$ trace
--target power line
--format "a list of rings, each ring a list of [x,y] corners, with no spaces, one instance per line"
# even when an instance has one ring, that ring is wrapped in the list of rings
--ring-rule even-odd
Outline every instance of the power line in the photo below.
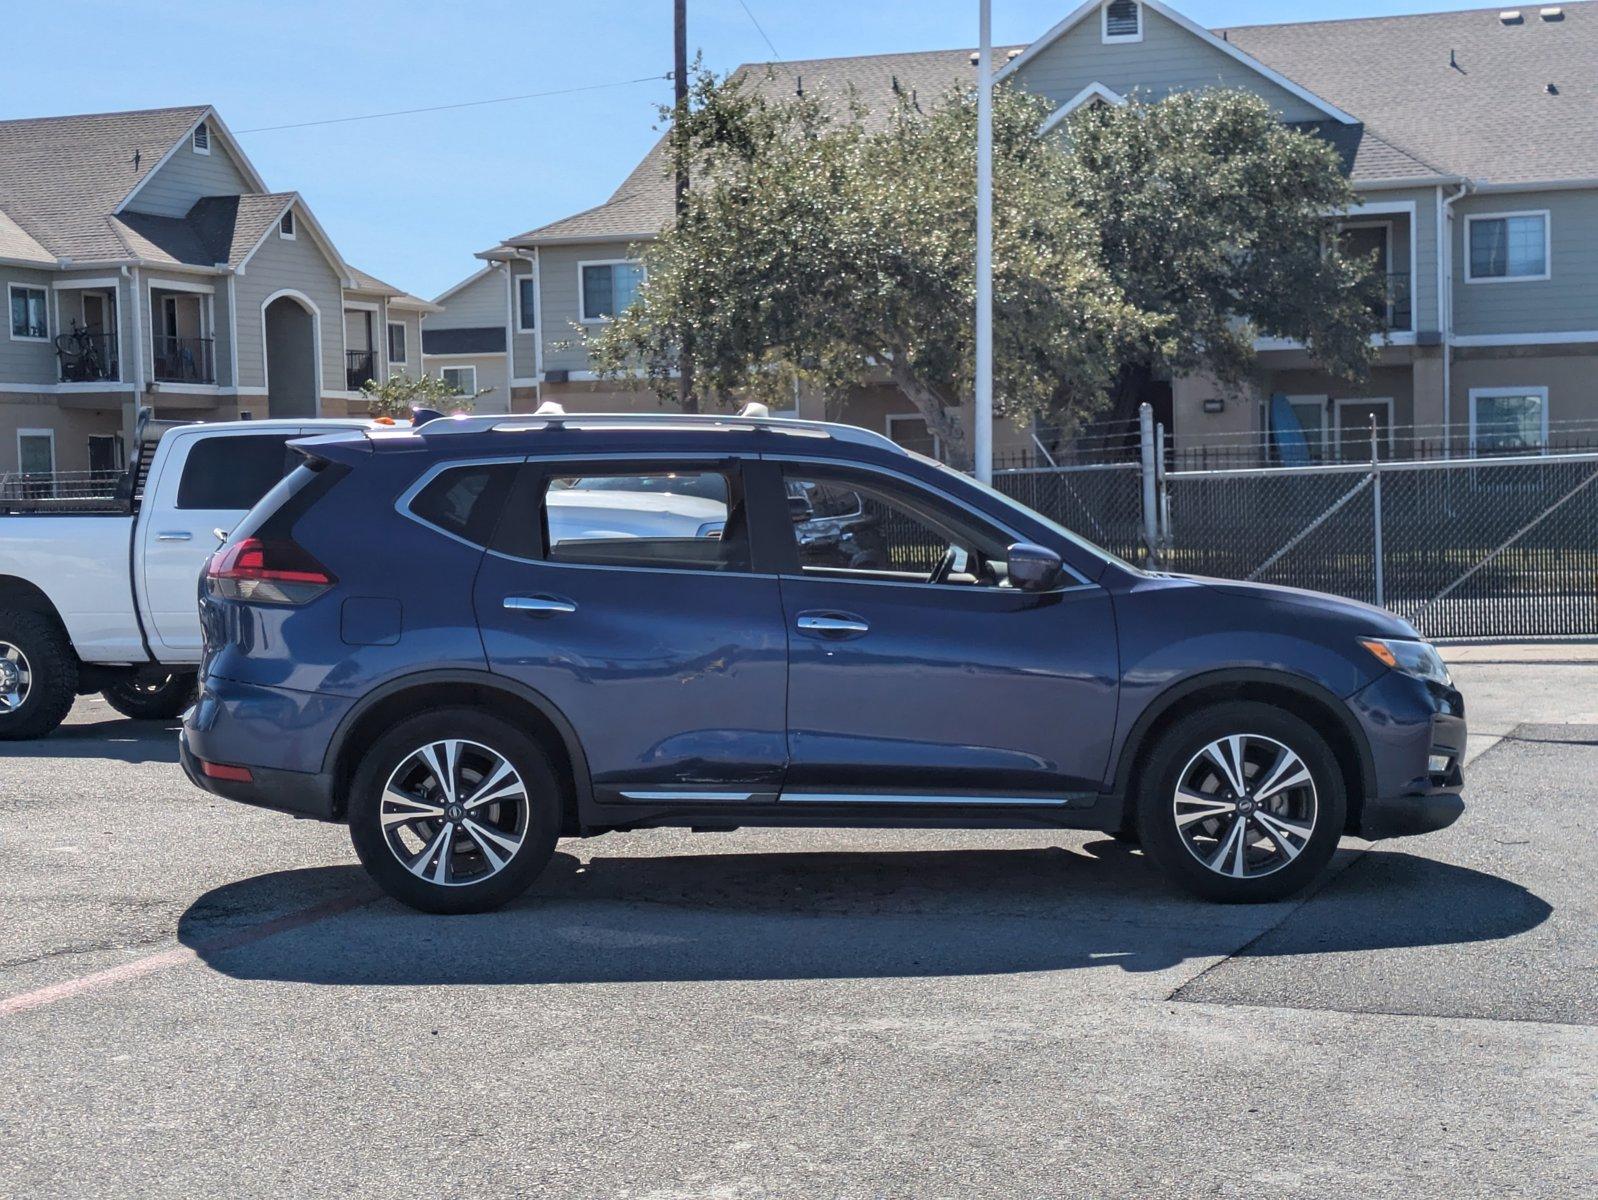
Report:
[[[768,47],[774,59],[779,62],[783,61],[781,55],[745,0],[738,0],[740,5]]]
[[[324,119],[239,130],[240,134],[298,129],[395,117],[538,99],[634,85],[646,82],[656,82],[671,76],[652,75],[628,80],[589,85],[504,97],[335,118]]]

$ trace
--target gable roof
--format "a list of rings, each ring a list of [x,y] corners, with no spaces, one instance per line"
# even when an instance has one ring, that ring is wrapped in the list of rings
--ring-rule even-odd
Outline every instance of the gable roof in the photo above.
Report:
[[[360,292],[380,294],[386,298],[391,306],[428,312],[442,311],[440,306],[391,285],[351,265],[345,264],[355,286],[352,290]]]
[[[1542,20],[1539,4],[1523,6],[1520,24],[1505,24],[1498,14],[1516,6],[1468,11],[1284,25],[1251,26],[1223,31],[1230,41],[1360,115],[1384,139],[1449,174],[1493,184],[1598,179],[1598,2],[1574,0],[1562,4],[1563,20]]]

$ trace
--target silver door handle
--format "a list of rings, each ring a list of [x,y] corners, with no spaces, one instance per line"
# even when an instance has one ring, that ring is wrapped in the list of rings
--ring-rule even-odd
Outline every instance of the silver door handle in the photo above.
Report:
[[[502,606],[507,610],[527,613],[540,616],[548,616],[573,613],[577,611],[577,605],[572,601],[550,596],[535,596],[531,597],[506,597]]]
[[[166,531],[157,533],[157,540],[165,542],[180,542],[192,540],[192,533],[185,531]]]
[[[863,634],[869,632],[869,624],[863,620],[851,618],[811,615],[801,615],[796,621],[799,631],[828,634]]]

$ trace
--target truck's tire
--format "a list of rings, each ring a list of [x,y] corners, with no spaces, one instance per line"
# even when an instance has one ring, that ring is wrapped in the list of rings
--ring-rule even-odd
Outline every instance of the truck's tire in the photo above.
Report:
[[[193,703],[196,691],[197,677],[194,673],[176,673],[154,681],[142,682],[136,679],[125,680],[103,690],[101,695],[114,710],[130,718],[149,720],[169,720],[177,717]]]
[[[17,740],[43,737],[58,727],[70,710],[77,693],[79,673],[78,662],[65,633],[52,618],[29,609],[0,609],[0,740]]]

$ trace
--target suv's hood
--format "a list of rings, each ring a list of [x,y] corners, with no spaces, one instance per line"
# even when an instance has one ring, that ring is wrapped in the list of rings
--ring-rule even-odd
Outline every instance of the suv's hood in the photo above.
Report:
[[[1385,609],[1358,601],[1303,589],[1267,584],[1185,575],[1180,577],[1210,589],[1246,600],[1297,607],[1312,611],[1323,617],[1337,619],[1373,636],[1418,640],[1420,636],[1410,624]]]

